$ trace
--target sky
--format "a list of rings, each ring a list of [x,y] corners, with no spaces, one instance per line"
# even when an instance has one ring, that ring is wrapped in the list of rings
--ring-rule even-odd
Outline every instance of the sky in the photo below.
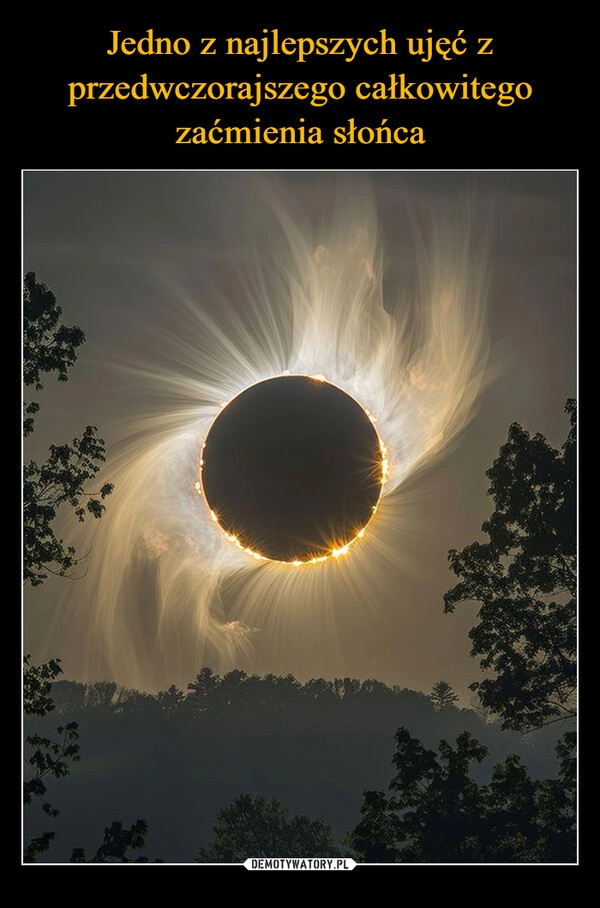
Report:
[[[405,172],[31,171],[23,177],[24,267],[54,291],[66,324],[83,327],[87,340],[66,384],[47,381],[36,430],[24,456],[42,459],[49,444],[68,440],[89,424],[97,425],[107,447],[106,480],[116,482],[104,518],[80,530],[66,517],[60,531],[87,556],[76,579],[52,578],[24,594],[24,647],[37,660],[60,656],[66,676],[86,681],[107,678],[131,687],[155,690],[188,683],[202,666],[309,677],[368,677],[427,692],[443,678],[469,703],[468,685],[480,675],[467,636],[477,613],[473,603],[443,615],[443,594],[454,585],[446,554],[483,537],[479,528],[492,511],[485,475],[514,421],[560,446],[567,434],[564,400],[576,396],[577,269],[576,224],[577,185],[575,172]],[[221,404],[246,386],[284,370],[321,373],[371,409],[391,458],[389,489],[371,529],[344,561],[300,568],[252,564],[212,527],[194,484],[202,439]]]

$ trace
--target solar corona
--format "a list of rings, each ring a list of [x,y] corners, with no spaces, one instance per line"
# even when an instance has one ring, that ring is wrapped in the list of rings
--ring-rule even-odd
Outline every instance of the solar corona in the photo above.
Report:
[[[348,394],[319,376],[284,375],[257,383],[241,392],[222,409],[210,428],[201,453],[201,487],[213,520],[219,523],[227,538],[254,558],[294,564],[318,563],[348,552],[348,547],[361,537],[377,508],[387,467],[386,453],[369,413]]]
[[[148,273],[148,321],[118,361],[128,407],[101,478],[116,488],[101,522],[64,526],[78,551],[94,551],[79,584],[66,586],[48,646],[50,655],[66,636],[82,676],[115,678],[124,686],[157,691],[188,682],[204,664],[224,672],[241,666],[313,677],[348,676],[347,635],[371,627],[383,608],[403,608],[403,583],[414,569],[419,541],[429,519],[422,505],[430,469],[452,450],[474,411],[487,374],[488,345],[485,314],[488,282],[486,225],[475,221],[470,203],[418,209],[397,201],[398,229],[379,219],[375,196],[363,178],[343,178],[318,217],[311,200],[297,204],[276,181],[246,179],[234,195],[228,179],[219,185],[223,205],[210,214],[210,242],[190,243],[176,260],[159,257]],[[80,591],[85,584],[93,609],[80,609]],[[204,218],[201,196],[196,195],[200,226]]]

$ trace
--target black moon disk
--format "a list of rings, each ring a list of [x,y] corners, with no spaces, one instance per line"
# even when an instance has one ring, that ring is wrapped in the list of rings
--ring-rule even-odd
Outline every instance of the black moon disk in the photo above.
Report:
[[[380,439],[367,413],[353,398],[329,382],[301,375],[287,375],[262,381],[246,389],[227,404],[211,425],[202,451],[201,470],[202,491],[213,516],[228,536],[249,552],[280,562],[308,562],[336,554],[359,536],[377,508],[383,480],[383,455]]]

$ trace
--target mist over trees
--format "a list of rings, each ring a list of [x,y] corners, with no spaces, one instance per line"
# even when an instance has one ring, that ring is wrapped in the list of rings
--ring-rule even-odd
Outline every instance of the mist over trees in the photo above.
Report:
[[[480,763],[470,765],[476,785],[487,785],[494,765],[517,753],[533,780],[555,775],[552,752],[556,736],[551,727],[532,744],[479,718],[472,710],[449,705],[438,711],[427,694],[357,679],[312,679],[303,683],[291,677],[246,675],[238,671],[221,675],[205,666],[184,691],[174,685],[154,695],[122,687],[112,682],[78,682],[59,679],[53,686],[54,714],[36,722],[42,734],[45,722],[75,720],[79,726],[85,756],[65,783],[57,782],[49,794],[60,800],[62,826],[51,854],[54,859],[69,860],[73,844],[83,849],[87,861],[98,851],[99,829],[106,827],[106,815],[121,817],[123,830],[128,830],[140,816],[147,818],[147,853],[166,862],[192,861],[209,848],[204,863],[228,842],[215,843],[213,835],[220,811],[244,794],[251,798],[274,799],[294,816],[301,815],[330,827],[335,848],[360,859],[359,849],[341,841],[360,821],[361,791],[388,786],[395,731],[402,725],[428,749],[436,749],[440,738],[453,742],[465,731],[491,755]],[[129,849],[128,859],[140,853]]]

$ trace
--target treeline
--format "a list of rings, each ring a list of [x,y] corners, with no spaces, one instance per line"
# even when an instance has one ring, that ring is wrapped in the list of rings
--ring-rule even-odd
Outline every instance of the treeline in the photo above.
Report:
[[[391,687],[376,679],[360,680],[353,678],[327,680],[320,678],[301,683],[293,675],[281,676],[270,674],[263,676],[233,670],[221,676],[208,667],[204,667],[183,691],[174,684],[155,695],[124,687],[110,681],[91,682],[86,684],[74,681],[60,681],[54,684],[52,693],[56,712],[61,715],[81,710],[94,710],[116,715],[123,714],[202,716],[208,712],[220,711],[226,708],[275,711],[291,709],[302,705],[369,704],[391,705],[409,699],[437,706],[435,698],[395,686]]]

